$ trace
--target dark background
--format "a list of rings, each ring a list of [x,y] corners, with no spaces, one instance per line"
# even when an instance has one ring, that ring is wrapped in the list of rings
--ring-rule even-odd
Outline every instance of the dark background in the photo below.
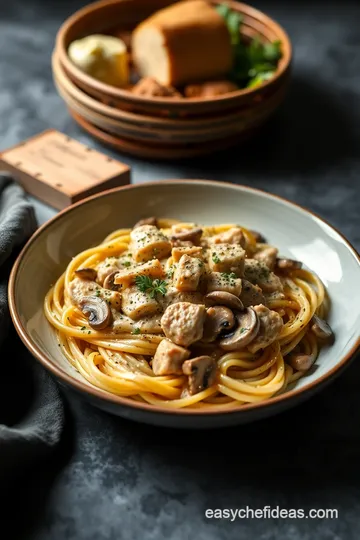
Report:
[[[44,540],[181,540],[189,538],[200,540],[309,540],[357,540],[360,536],[360,436],[359,360],[355,360],[337,382],[306,403],[276,417],[247,426],[212,432],[180,432],[134,424],[100,412],[66,392],[68,419],[63,442],[53,460],[42,464],[29,478],[20,476],[10,484],[8,496],[0,505],[1,526],[11,525],[11,533],[5,537]],[[168,177],[205,178],[242,183],[282,195],[317,212],[341,230],[359,251],[360,245],[359,209],[360,167],[360,2],[342,2],[263,1],[250,2],[276,19],[289,33],[294,49],[293,80],[286,103],[258,137],[241,148],[185,163],[149,163],[124,156],[116,156],[132,166],[133,181],[138,182]],[[73,123],[53,86],[50,61],[55,35],[60,25],[72,12],[87,3],[78,1],[0,0],[0,146],[4,149],[50,126],[111,154],[88,137]],[[205,508],[241,508],[247,505],[255,509],[267,505],[285,508],[336,508],[340,512],[338,520],[238,520],[234,522],[204,519]],[[359,287],[355,284],[353,293],[359,295]]]

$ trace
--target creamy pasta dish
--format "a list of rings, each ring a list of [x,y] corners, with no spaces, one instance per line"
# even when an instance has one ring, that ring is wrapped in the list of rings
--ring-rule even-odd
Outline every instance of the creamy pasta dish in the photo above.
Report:
[[[289,386],[312,369],[322,346],[334,340],[334,334],[327,321],[330,305],[326,290],[319,278],[299,261],[282,257],[278,249],[259,233],[237,224],[222,224],[211,226],[151,217],[134,224],[133,228],[115,230],[99,244],[76,255],[46,295],[44,306],[46,317],[56,333],[62,352],[75,369],[90,383],[108,392],[134,400],[168,408],[193,408],[228,409],[266,400],[285,391]]]

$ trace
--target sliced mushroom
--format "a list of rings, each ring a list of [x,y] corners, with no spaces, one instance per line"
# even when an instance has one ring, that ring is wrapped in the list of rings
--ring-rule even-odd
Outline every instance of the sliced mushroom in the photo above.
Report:
[[[248,231],[253,235],[257,243],[266,243],[266,240],[264,236],[260,233],[256,231],[252,230]]]
[[[105,328],[110,325],[112,316],[109,306],[106,301],[96,296],[86,296],[79,302],[79,306],[83,314],[88,318],[89,324],[93,329],[100,330]]]
[[[287,362],[294,370],[303,372],[307,371],[311,368],[315,361],[315,356],[302,353],[291,353],[286,360]]]
[[[247,307],[261,304],[266,305],[266,300],[261,288],[257,285],[252,284],[248,280],[242,279],[242,290],[240,295],[240,299],[244,306]]]
[[[174,234],[172,234],[171,239],[173,241],[190,241],[195,244],[199,243],[200,240],[203,232],[204,231],[200,228],[192,228],[194,229],[187,230]]]
[[[111,273],[105,278],[103,285],[104,290],[105,289],[117,291],[120,289],[120,286],[115,284],[114,281],[115,276],[120,272],[117,271],[115,271]]]
[[[204,355],[185,361],[182,366],[183,373],[188,376],[188,391],[191,396],[206,389],[214,384],[216,376],[216,368],[217,364],[215,360],[209,356]]]
[[[238,297],[231,293],[224,291],[214,291],[209,293],[205,296],[205,300],[206,304],[212,306],[216,305],[220,305],[228,307],[235,310],[241,310],[245,309],[241,301]]]
[[[302,268],[302,263],[299,261],[291,259],[281,258],[277,258],[276,263],[276,268],[281,270],[284,271],[291,271]]]
[[[96,280],[97,276],[97,272],[95,269],[91,268],[80,268],[75,271],[75,274],[79,277],[83,279],[94,281]]]
[[[221,340],[219,344],[222,349],[229,351],[233,351],[240,350],[247,346],[258,334],[260,326],[260,322],[255,311],[250,307],[244,311],[236,313],[237,326],[236,330]]]
[[[328,340],[333,341],[334,339],[334,334],[329,324],[324,320],[319,317],[315,314],[314,315],[312,319],[312,324],[311,329],[317,338],[323,340],[327,341]]]
[[[145,218],[138,221],[133,227],[134,229],[141,226],[146,225],[151,225],[157,227],[158,227],[158,222],[157,218],[152,216],[152,217]]]
[[[235,325],[235,318],[233,312],[228,308],[224,306],[214,306],[207,309],[204,326],[202,341],[207,342],[211,342],[215,341],[220,334],[225,331],[230,331]]]

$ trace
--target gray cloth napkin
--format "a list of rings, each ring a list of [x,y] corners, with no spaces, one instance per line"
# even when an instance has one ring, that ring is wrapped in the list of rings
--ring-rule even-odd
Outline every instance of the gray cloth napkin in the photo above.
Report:
[[[20,340],[12,324],[8,308],[7,289],[9,274],[16,257],[26,241],[37,227],[34,211],[21,187],[12,181],[11,176],[0,172],[0,364],[0,479],[10,476],[15,470],[17,475],[38,466],[57,446],[60,441],[64,425],[64,409],[61,395],[55,381],[30,354]]]

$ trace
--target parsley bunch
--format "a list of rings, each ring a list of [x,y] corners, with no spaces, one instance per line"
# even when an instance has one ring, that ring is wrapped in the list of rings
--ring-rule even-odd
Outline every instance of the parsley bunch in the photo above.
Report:
[[[159,293],[165,296],[167,289],[167,282],[159,279],[153,279],[146,275],[138,275],[135,279],[135,283],[138,288],[141,292],[148,293],[151,298],[155,298],[156,294]]]
[[[281,50],[281,41],[276,41],[269,43],[262,43],[257,37],[252,39],[249,44],[243,42],[240,32],[240,28],[242,21],[242,16],[237,12],[233,11],[226,4],[221,4],[215,8],[218,12],[225,20],[231,39],[233,50],[233,68],[230,77],[239,87],[255,87],[270,79],[277,68],[278,62],[282,55]]]

